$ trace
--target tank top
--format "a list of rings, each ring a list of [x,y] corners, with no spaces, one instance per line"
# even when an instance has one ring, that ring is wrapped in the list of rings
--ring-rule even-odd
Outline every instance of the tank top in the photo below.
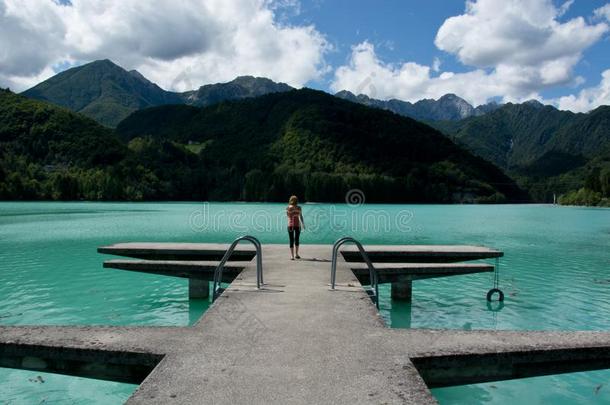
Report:
[[[301,208],[297,206],[295,206],[289,205],[286,210],[287,210],[288,222],[288,227],[299,227],[300,229],[300,222],[299,218],[301,213]]]

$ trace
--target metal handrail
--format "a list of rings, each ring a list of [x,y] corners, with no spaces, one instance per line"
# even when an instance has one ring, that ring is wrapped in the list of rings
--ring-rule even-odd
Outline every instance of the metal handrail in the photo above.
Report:
[[[222,292],[220,287],[222,279],[223,270],[226,263],[232,254],[239,242],[244,241],[249,241],[255,246],[256,252],[256,261],[257,270],[256,268],[257,278],[257,288],[260,289],[262,284],[264,284],[263,277],[262,254],[262,245],[258,239],[249,235],[245,235],[235,239],[225,253],[215,270],[214,274],[213,295],[212,300],[215,300]]]
[[[373,300],[378,308],[379,307],[378,296],[378,280],[377,273],[368,255],[360,242],[352,237],[342,237],[335,242],[333,246],[331,269],[331,289],[335,290],[337,260],[339,249],[341,245],[349,242],[356,245],[369,270],[369,276],[371,284],[371,289],[375,298]]]

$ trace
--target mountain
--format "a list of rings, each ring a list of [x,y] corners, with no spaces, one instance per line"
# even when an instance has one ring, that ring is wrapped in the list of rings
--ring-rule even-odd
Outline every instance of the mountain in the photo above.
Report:
[[[561,111],[551,106],[545,106],[535,100],[519,104],[507,104],[485,115],[478,117],[471,117],[457,122],[453,121],[436,122],[432,124],[472,152],[502,168],[531,193],[533,198],[538,201],[553,201],[553,194],[562,193],[584,186],[585,181],[598,165],[589,165],[600,153],[610,146],[610,106],[602,106],[588,113],[574,113],[567,111]]]
[[[4,156],[24,156],[42,165],[85,166],[95,166],[113,164],[122,159],[126,154],[127,149],[112,131],[81,115],[73,113],[68,110],[48,103],[31,100],[6,90],[0,90],[0,153]]]
[[[293,88],[283,83],[277,83],[265,78],[260,78],[249,76],[241,76],[228,83],[222,83],[205,85],[196,90],[180,94],[187,104],[199,106],[208,106],[222,101],[240,99],[251,97],[255,97],[270,93],[290,91]]]
[[[437,100],[427,99],[412,103],[395,99],[387,100],[380,100],[371,98],[363,94],[357,96],[348,91],[344,90],[335,94],[335,96],[354,102],[363,104],[369,106],[383,109],[424,122],[435,121],[458,121],[470,117],[483,115],[500,107],[495,103],[491,103],[479,106],[475,108],[467,102],[454,94],[446,94]]]
[[[120,140],[113,131],[88,118],[52,104],[30,99],[0,88],[0,199],[19,200],[23,199],[88,200],[171,200],[200,199],[202,190],[200,163],[196,155],[186,149],[167,142],[151,142],[129,145]]]
[[[348,190],[361,189],[369,202],[481,202],[512,201],[525,198],[523,192],[496,167],[460,148],[438,131],[424,124],[390,112],[366,107],[315,90],[303,89],[217,104],[204,108],[177,105],[153,107],[135,112],[116,127],[118,135],[130,144],[147,140],[173,142],[196,150],[203,163],[202,169],[210,181],[210,199],[230,200],[243,198],[258,201],[282,201],[291,193],[299,194],[309,201],[343,201]]]
[[[166,91],[148,80],[136,70],[128,71],[108,60],[100,60],[64,71],[22,93],[26,97],[50,102],[83,114],[108,127],[114,127],[132,112],[144,108],[161,105],[174,104],[190,104],[203,106],[230,99],[239,99],[247,97],[254,97],[272,92],[292,90],[291,86],[281,83],[276,83],[268,79],[248,76],[239,77],[230,82],[206,85],[197,90],[180,93]]]
[[[109,60],[101,60],[67,70],[58,74],[28,90],[22,94],[27,97],[51,102],[92,118],[104,125],[111,127],[115,125],[135,110],[151,106],[181,102],[180,97],[176,94],[165,91],[149,81],[136,71],[129,72],[118,66]]]
[[[422,100],[413,104],[398,100],[375,100],[361,94],[357,96],[347,91],[341,91],[336,96],[358,103],[387,110],[423,121],[446,134],[463,147],[501,168],[525,189],[535,201],[546,202],[553,201],[555,195],[568,193],[590,184],[604,183],[603,173],[606,167],[605,160],[599,157],[601,152],[610,149],[610,106],[603,106],[586,114],[577,114],[567,111],[561,111],[534,100],[527,101],[521,104],[503,104],[489,103],[475,108],[462,99],[450,93],[437,100]],[[604,190],[601,186],[587,191],[595,190],[604,198]],[[574,201],[583,196],[583,191],[577,197],[565,200]],[[585,195],[591,201],[591,192]]]
[[[135,112],[120,124],[115,132],[86,117],[50,103],[29,99],[6,90],[0,90],[0,199],[111,200],[216,200],[283,201],[291,193],[297,193],[307,200],[343,202],[348,190],[361,189],[369,202],[495,202],[519,200],[525,197],[521,190],[494,166],[462,149],[433,128],[395,114],[344,101],[324,93],[310,90],[296,90],[237,101],[224,102],[203,108],[184,105],[159,106]]]
[[[610,207],[610,145],[608,145],[584,166],[568,172],[562,175],[552,179],[554,184],[563,185],[568,185],[567,190],[562,190],[562,194],[559,198],[559,203],[566,205],[578,205],[601,206]]]
[[[508,171],[521,170],[536,163],[540,159],[546,159],[559,154],[569,167],[569,161],[593,157],[602,147],[610,141],[610,107],[604,106],[585,114],[558,110],[551,106],[544,106],[537,102],[528,102],[520,104],[509,103],[490,113],[480,117],[474,117],[457,122],[439,123],[434,125],[449,134],[452,138],[464,145],[470,150]]]

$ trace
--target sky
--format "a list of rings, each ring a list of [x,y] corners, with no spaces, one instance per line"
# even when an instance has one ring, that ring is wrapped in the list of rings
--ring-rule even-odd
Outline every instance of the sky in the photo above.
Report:
[[[167,90],[181,91],[194,89],[204,84],[228,81],[239,75],[262,76],[298,87],[306,86],[334,93],[343,89],[381,99],[395,98],[412,102],[425,98],[438,98],[447,93],[454,93],[476,106],[490,101],[515,102],[535,99],[562,109],[583,112],[610,103],[610,0],[213,0],[0,0],[0,86],[22,91],[63,70],[99,59],[110,59],[126,69],[136,69],[149,79]]]

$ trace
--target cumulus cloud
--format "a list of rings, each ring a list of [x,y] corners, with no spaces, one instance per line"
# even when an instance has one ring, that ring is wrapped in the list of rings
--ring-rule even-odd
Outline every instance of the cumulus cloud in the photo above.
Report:
[[[435,72],[439,72],[441,67],[441,60],[437,57],[435,57],[433,61],[432,68],[433,71]]]
[[[163,87],[184,90],[180,86],[190,83],[195,87],[205,83],[232,80],[235,76],[249,74],[267,77],[299,87],[310,80],[319,78],[326,70],[324,56],[329,46],[324,36],[312,26],[292,26],[277,21],[276,11],[298,7],[299,2],[292,0],[159,0],[154,2],[130,0],[72,0],[69,5],[49,1],[27,0],[0,0],[0,85],[16,87],[20,91],[27,84],[51,73],[51,67],[58,64],[109,58],[128,69],[136,69]]]
[[[594,11],[594,15],[599,18],[603,18],[607,20],[608,21],[610,21],[610,3],[606,4],[606,5],[599,8]]]
[[[353,47],[349,64],[338,68],[331,86],[332,91],[349,90],[356,94],[366,94],[371,97],[380,99],[395,98],[413,102],[425,98],[438,98],[447,93],[455,93],[475,104],[485,103],[489,94],[500,94],[504,89],[501,84],[483,70],[479,69],[465,73],[444,72],[432,78],[432,67],[411,62],[400,64],[392,64],[381,61],[376,54],[374,45],[366,41]]]
[[[562,4],[558,11],[558,16],[562,16],[569,11],[569,8],[573,5],[574,1],[575,0],[567,0],[566,2]]]
[[[331,87],[335,90],[345,89],[356,92],[366,79],[371,83],[362,90],[374,88],[378,98],[399,98],[412,101],[427,97],[437,97],[452,91],[475,105],[499,96],[506,101],[522,101],[529,98],[540,98],[539,92],[550,87],[580,82],[580,78],[574,77],[573,68],[581,60],[583,51],[599,40],[610,29],[606,22],[588,23],[581,16],[561,23],[559,19],[572,3],[568,1],[558,8],[549,0],[479,0],[466,2],[465,14],[448,18],[438,30],[434,43],[439,49],[455,56],[460,62],[475,69],[465,73],[443,72],[435,76],[430,73],[436,66],[429,67],[411,62],[399,64],[385,64],[377,58],[374,48],[367,41],[353,47],[349,63],[337,69]]]
[[[550,0],[480,0],[476,2],[468,2],[465,14],[447,19],[440,28],[436,37],[435,44],[440,49],[456,55],[461,62],[467,65],[479,67],[495,67],[502,64],[509,65],[543,66],[547,63],[563,60],[567,66],[575,59],[579,58],[581,52],[598,40],[608,29],[607,24],[588,25],[582,16],[563,23],[556,21],[561,12],[554,7]]]
[[[57,59],[57,54],[64,53],[61,44],[66,31],[61,19],[56,10],[58,6],[51,2],[17,2],[0,0],[0,74],[8,76],[30,76],[38,74],[47,66],[49,61]]]
[[[602,73],[602,78],[598,86],[583,89],[576,95],[570,95],[561,97],[555,102],[561,110],[570,110],[576,112],[587,112],[602,105],[606,105],[610,104],[610,68]]]

